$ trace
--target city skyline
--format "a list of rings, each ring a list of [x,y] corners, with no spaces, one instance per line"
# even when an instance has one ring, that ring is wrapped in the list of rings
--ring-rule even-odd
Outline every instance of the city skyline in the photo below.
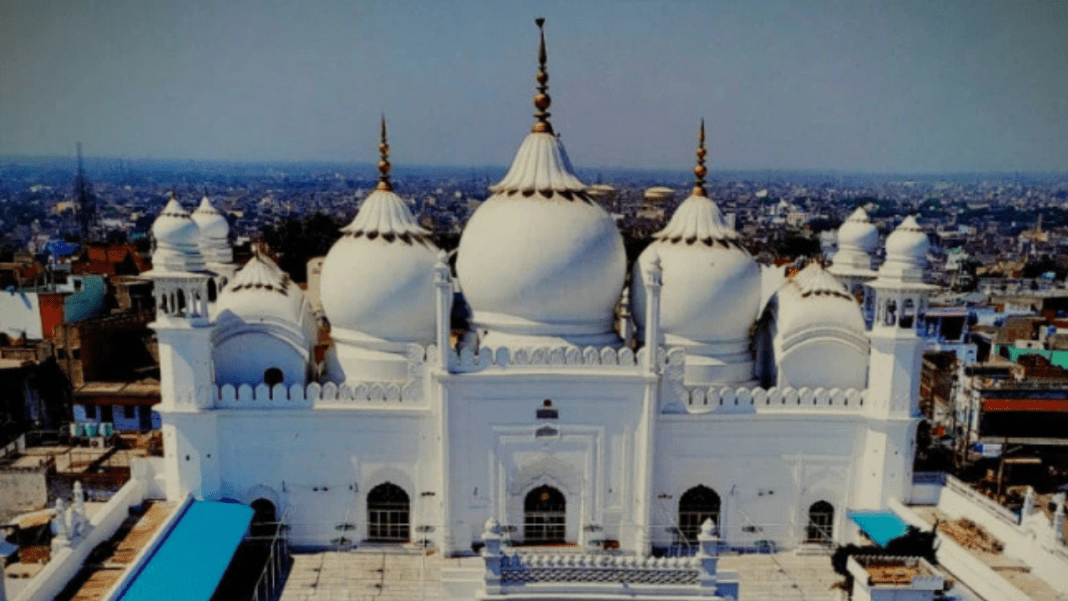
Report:
[[[470,3],[446,7],[428,3],[326,2],[303,8],[277,3],[218,3],[203,1],[167,7],[108,1],[89,11],[11,1],[0,7],[0,79],[8,92],[0,100],[0,155],[71,155],[75,139],[84,141],[89,157],[363,163],[374,161],[378,115],[384,111],[390,124],[394,164],[416,166],[486,166],[506,163],[532,122],[537,33],[531,18],[545,15],[553,121],[578,168],[684,169],[691,162],[697,120],[708,119],[711,169],[834,171],[886,173],[1068,171],[1068,73],[1059,66],[1068,49],[1068,4],[944,3],[935,6],[824,2],[799,8],[774,1],[748,6],[695,2]]]

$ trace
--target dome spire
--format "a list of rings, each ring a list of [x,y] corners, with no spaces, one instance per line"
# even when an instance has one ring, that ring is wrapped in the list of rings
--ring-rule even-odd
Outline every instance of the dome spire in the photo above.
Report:
[[[700,122],[699,134],[698,138],[699,144],[696,152],[697,160],[694,168],[695,182],[691,195],[706,197],[705,178],[707,171],[705,164],[705,158],[707,153],[705,145],[705,125],[703,117]]]
[[[532,133],[554,133],[549,118],[550,114],[547,110],[551,104],[551,98],[547,93],[549,76],[546,69],[547,56],[545,42],[543,26],[545,18],[536,18],[535,22],[539,29],[540,43],[538,58],[539,62],[539,69],[536,77],[538,93],[534,96],[534,104],[537,111],[534,116],[538,119],[532,129]]]
[[[381,119],[381,140],[379,145],[380,159],[378,164],[379,176],[379,181],[376,187],[377,190],[388,191],[392,191],[393,189],[389,175],[391,167],[391,165],[388,159],[389,147],[387,139],[387,128],[383,112]]]

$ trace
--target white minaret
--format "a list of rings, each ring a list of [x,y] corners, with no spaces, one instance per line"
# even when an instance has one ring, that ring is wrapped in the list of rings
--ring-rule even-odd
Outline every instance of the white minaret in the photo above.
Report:
[[[911,215],[886,240],[887,259],[878,272],[878,278],[867,284],[872,291],[875,311],[869,336],[871,344],[866,405],[869,423],[860,475],[862,483],[856,506],[882,508],[891,497],[906,501],[911,489],[916,426],[919,420],[918,398],[923,342],[917,334],[917,327],[929,294],[938,288],[923,282],[929,239]]]
[[[171,198],[151,229],[154,239],[153,270],[144,275],[153,279],[157,311],[156,320],[150,325],[157,333],[160,360],[161,400],[158,410],[162,419],[168,500],[178,500],[188,493],[200,498],[213,494],[218,488],[218,444],[212,394],[213,374],[210,343],[212,327],[208,306],[208,284],[214,274],[206,270],[199,244],[200,233],[197,225],[172,193]]]

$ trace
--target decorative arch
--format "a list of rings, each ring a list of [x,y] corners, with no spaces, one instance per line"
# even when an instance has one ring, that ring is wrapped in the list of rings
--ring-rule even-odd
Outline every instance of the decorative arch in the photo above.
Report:
[[[282,369],[273,366],[265,369],[263,376],[263,382],[268,386],[273,388],[276,385],[285,382],[285,375]]]
[[[583,479],[581,467],[566,463],[550,455],[541,455],[531,462],[519,467],[508,483],[505,498],[500,501],[504,506],[507,525],[513,526],[516,534],[524,535],[525,513],[525,502],[527,497],[533,491],[542,487],[548,487],[558,490],[566,500],[566,515],[564,523],[564,537],[573,541],[581,537],[578,525],[593,518],[585,513],[589,509],[588,504],[583,503]]]
[[[835,511],[833,505],[824,500],[819,500],[812,504],[808,510],[808,518],[806,527],[805,542],[828,545],[833,542],[833,530],[835,515]]]
[[[250,531],[253,538],[266,539],[272,538],[277,531],[278,521],[278,513],[276,504],[268,499],[261,497],[254,500],[250,503],[250,507],[254,510]]]
[[[883,316],[883,323],[887,326],[894,326],[897,322],[897,302],[893,299],[889,299],[884,303]]]
[[[524,544],[561,544],[565,542],[566,530],[566,496],[558,489],[548,485],[543,485],[529,491],[524,498],[524,517],[523,526]]]
[[[903,329],[908,329],[913,327],[917,316],[917,308],[912,298],[907,298],[903,300],[899,323],[899,327]]]
[[[400,487],[390,482],[385,482],[371,489],[367,494],[368,536],[368,540],[379,542],[408,542],[410,538],[410,530],[411,502],[408,493]]]
[[[712,489],[703,485],[698,485],[689,489],[679,497],[678,508],[678,526],[680,542],[691,545],[696,544],[701,525],[709,518],[717,529],[720,525],[721,497]]]

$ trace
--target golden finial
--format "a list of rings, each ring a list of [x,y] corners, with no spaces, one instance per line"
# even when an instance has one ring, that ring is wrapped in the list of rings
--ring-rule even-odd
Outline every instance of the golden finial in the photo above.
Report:
[[[697,157],[697,161],[694,169],[695,181],[694,187],[692,193],[695,196],[707,196],[705,185],[705,177],[707,173],[707,169],[705,165],[705,158],[707,153],[705,145],[705,128],[704,119],[702,118],[700,124],[699,134],[698,138],[699,142],[698,148],[696,153]]]
[[[554,133],[549,120],[550,113],[546,110],[551,106],[551,97],[547,94],[549,77],[546,68],[547,57],[543,27],[545,18],[536,18],[535,22],[539,29],[540,43],[538,58],[539,62],[539,69],[536,77],[538,93],[534,96],[534,104],[537,110],[534,116],[537,120],[532,130],[535,133]]]
[[[379,145],[380,159],[378,164],[379,176],[379,181],[376,187],[377,190],[388,191],[393,190],[389,175],[391,167],[391,165],[388,159],[389,147],[387,139],[387,127],[383,113],[381,119],[381,140]]]

